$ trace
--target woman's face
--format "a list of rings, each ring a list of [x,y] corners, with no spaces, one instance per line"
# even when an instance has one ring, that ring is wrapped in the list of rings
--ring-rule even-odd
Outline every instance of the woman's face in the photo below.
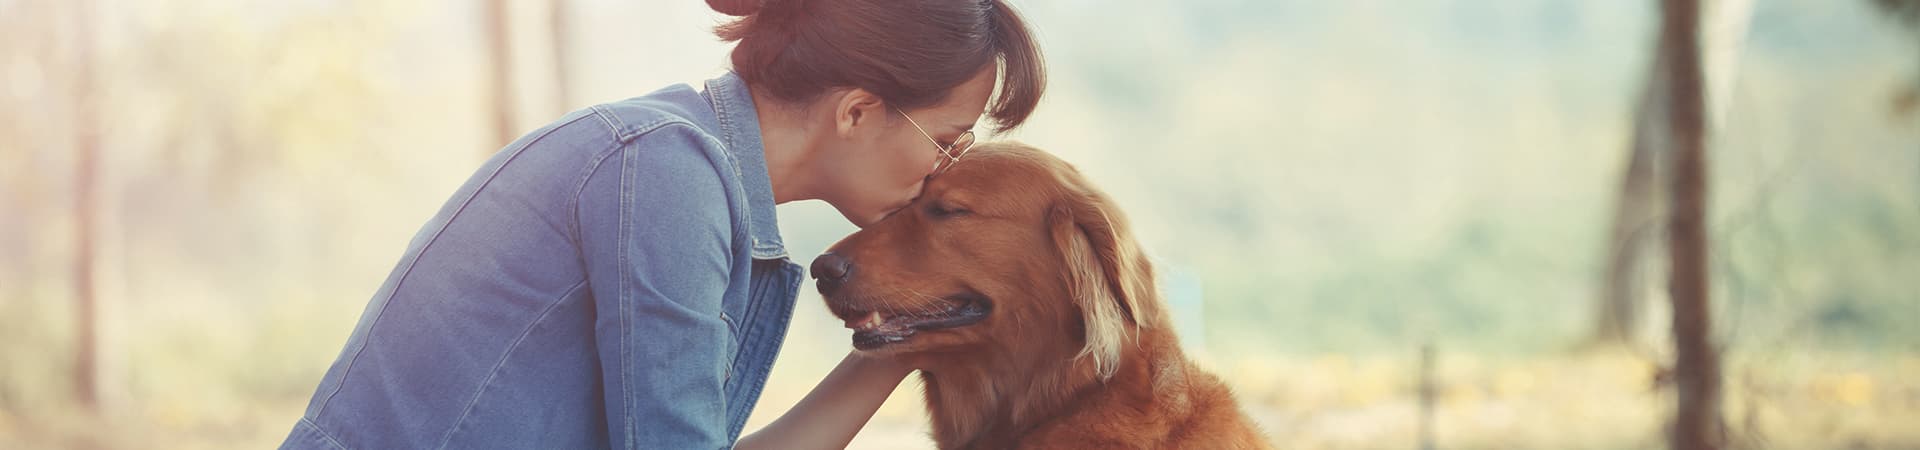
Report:
[[[983,113],[995,82],[995,69],[990,66],[971,80],[956,87],[942,104],[902,112],[883,105],[860,112],[850,125],[841,125],[844,141],[833,150],[834,155],[827,176],[835,194],[827,199],[850,221],[862,228],[877,222],[908,204],[917,197],[936,163],[945,159],[941,149],[972,129]]]

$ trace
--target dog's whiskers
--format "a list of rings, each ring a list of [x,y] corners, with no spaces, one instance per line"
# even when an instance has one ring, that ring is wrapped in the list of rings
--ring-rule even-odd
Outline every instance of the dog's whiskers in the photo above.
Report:
[[[894,313],[914,315],[927,315],[945,311],[944,299],[936,296],[929,295],[911,288],[893,288],[880,295],[868,295],[855,299],[856,302],[865,304],[878,303],[886,310]]]

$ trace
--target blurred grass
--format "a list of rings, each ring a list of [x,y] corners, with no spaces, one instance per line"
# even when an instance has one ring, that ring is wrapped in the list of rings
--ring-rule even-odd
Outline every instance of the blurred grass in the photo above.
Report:
[[[126,390],[110,400],[118,407],[102,418],[75,411],[61,400],[65,387],[60,339],[29,341],[9,335],[0,360],[10,361],[0,386],[7,388],[0,419],[0,448],[259,448],[275,446],[299,414],[326,359],[312,357],[337,351],[335,340],[310,338],[334,334],[353,319],[315,302],[307,307],[278,306],[244,326],[205,327],[203,320],[225,314],[192,306],[125,325],[118,353],[127,359],[116,373]],[[1659,389],[1659,366],[1646,355],[1607,351],[1505,356],[1450,352],[1441,347],[1436,363],[1437,402],[1434,419],[1437,443],[1445,449],[1663,449],[1658,430],[1671,405],[1670,391]],[[1816,448],[1908,449],[1920,447],[1920,378],[1920,356],[1838,351],[1748,350],[1728,354],[1726,415],[1739,448],[1811,449]],[[1231,383],[1242,403],[1281,448],[1324,449],[1413,448],[1418,421],[1416,358],[1408,354],[1319,354],[1201,362]],[[882,409],[851,448],[930,448],[916,381],[907,382]],[[778,365],[749,429],[762,425],[794,403],[831,362],[787,357]]]

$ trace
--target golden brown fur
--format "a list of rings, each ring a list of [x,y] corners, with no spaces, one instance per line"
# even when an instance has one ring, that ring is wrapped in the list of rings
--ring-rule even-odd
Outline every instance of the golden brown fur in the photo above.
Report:
[[[902,316],[981,298],[992,309],[979,322],[953,328],[918,331],[905,340],[869,350],[907,360],[921,370],[936,441],[942,449],[1062,448],[1268,448],[1264,435],[1241,411],[1225,384],[1187,360],[1169,327],[1149,261],[1139,250],[1125,220],[1107,196],[1095,189],[1070,165],[1037,149],[1018,144],[982,144],[948,172],[932,180],[915,204],[835,245],[829,252],[850,262],[846,280],[822,289],[832,310],[851,324],[875,310]]]

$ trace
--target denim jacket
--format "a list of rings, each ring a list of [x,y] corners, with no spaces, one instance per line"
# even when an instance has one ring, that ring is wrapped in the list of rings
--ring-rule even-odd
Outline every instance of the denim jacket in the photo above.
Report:
[[[703,92],[681,84],[641,97],[577,111],[512,143],[486,162],[418,233],[371,301],[282,448],[728,448],[737,439],[781,346],[804,271],[789,260],[776,227],[774,202],[754,104],[743,81],[732,72],[707,82]]]

